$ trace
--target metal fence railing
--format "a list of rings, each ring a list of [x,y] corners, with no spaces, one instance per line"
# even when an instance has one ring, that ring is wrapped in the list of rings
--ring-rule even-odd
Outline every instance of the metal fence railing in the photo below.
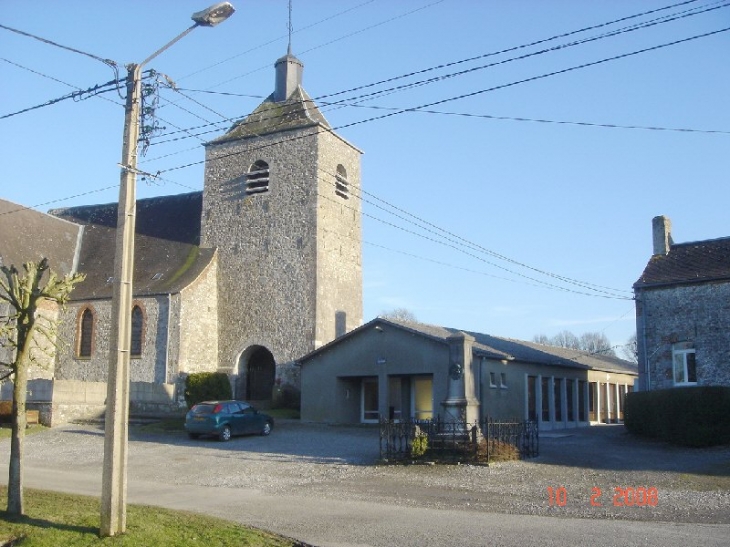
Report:
[[[380,456],[382,460],[399,461],[414,459],[414,442],[418,443],[417,439],[426,438],[427,453],[429,458],[445,461],[473,462],[478,461],[486,462],[501,459],[520,459],[534,457],[539,454],[539,436],[537,423],[533,421],[519,421],[501,422],[490,419],[486,419],[476,423],[442,421],[438,418],[432,420],[381,420],[380,425]]]

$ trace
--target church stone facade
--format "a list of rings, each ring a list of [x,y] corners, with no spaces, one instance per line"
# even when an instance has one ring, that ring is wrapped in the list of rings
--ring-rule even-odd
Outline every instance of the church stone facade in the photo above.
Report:
[[[360,151],[336,134],[302,87],[302,63],[289,53],[277,61],[275,91],[257,109],[207,146],[204,191],[137,201],[131,361],[132,411],[174,409],[183,401],[183,381],[189,372],[224,371],[230,375],[236,396],[267,405],[276,402],[277,393],[299,391],[297,359],[362,324]],[[53,417],[44,421],[55,423],[83,415],[83,407],[97,411],[105,405],[99,383],[107,382],[117,203],[52,210],[47,215],[33,211],[0,216],[0,257],[7,266],[50,255],[53,268],[61,274],[77,271],[86,273],[87,279],[77,287],[66,310],[62,312],[58,334],[59,346],[54,362],[34,373],[36,380],[47,382],[28,401]],[[6,234],[22,232],[26,223],[32,223],[34,238],[10,240]],[[59,223],[69,232],[65,246],[53,245]],[[16,210],[21,207],[0,200],[0,209]],[[61,394],[72,399],[61,404]]]
[[[270,391],[275,381],[298,385],[298,369],[293,364],[294,360],[362,323],[361,235],[359,190],[360,152],[336,134],[301,87],[301,63],[289,54],[276,62],[277,86],[274,93],[248,117],[234,125],[229,132],[207,145],[201,245],[218,249],[219,363],[237,376],[236,395],[251,398],[252,385],[262,386],[264,391]],[[274,378],[273,362],[280,364],[278,377]],[[260,381],[253,381],[249,375],[257,375]]]

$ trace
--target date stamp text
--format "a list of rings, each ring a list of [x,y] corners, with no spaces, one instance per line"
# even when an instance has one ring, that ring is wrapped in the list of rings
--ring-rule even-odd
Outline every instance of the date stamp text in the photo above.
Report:
[[[643,507],[654,507],[658,505],[658,491],[656,487],[614,487],[613,491],[612,502],[613,506],[618,507],[630,507],[634,506]],[[568,491],[564,486],[557,487],[547,487],[548,501],[549,506],[565,507],[568,502]],[[591,507],[602,507],[604,504],[603,493],[601,489],[595,486],[591,488],[590,503]]]

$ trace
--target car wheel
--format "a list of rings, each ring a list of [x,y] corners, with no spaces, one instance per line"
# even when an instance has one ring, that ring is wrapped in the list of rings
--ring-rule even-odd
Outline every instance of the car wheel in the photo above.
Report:
[[[231,438],[231,431],[230,427],[227,425],[223,427],[223,428],[219,434],[219,440],[225,442],[230,440]]]
[[[270,434],[272,430],[272,426],[271,422],[267,421],[266,421],[261,431],[261,435],[266,436]]]
[[[198,439],[200,435],[197,433],[188,433],[189,438],[192,439]]]

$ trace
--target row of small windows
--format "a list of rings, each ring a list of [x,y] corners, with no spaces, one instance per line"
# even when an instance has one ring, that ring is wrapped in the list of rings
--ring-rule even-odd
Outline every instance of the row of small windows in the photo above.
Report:
[[[269,192],[270,172],[269,164],[262,160],[256,160],[250,167],[245,176],[245,191],[246,195],[252,195]],[[335,194],[344,199],[349,199],[350,193],[350,188],[346,170],[342,164],[337,166],[335,178]]]
[[[89,308],[85,308],[79,317],[77,333],[76,356],[81,359],[90,358],[94,351],[95,329],[95,324],[96,320],[94,312]],[[144,323],[144,315],[140,305],[135,305],[132,310],[131,317],[131,333],[130,356],[134,358],[139,358],[142,354]]]

